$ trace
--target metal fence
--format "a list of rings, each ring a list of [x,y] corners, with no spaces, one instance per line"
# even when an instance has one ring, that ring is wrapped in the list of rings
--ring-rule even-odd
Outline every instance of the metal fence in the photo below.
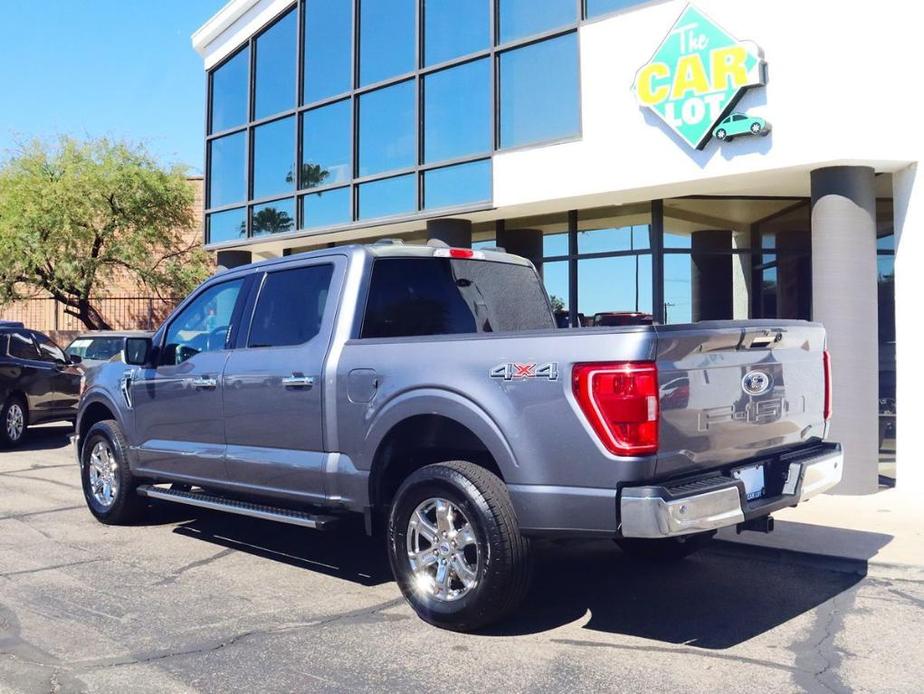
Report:
[[[127,330],[154,330],[181,300],[177,298],[143,297],[101,297],[91,299],[91,303],[107,321],[112,329]],[[23,299],[0,307],[0,320],[20,321],[29,328],[44,332],[63,331],[83,331],[87,328],[78,318],[65,312],[65,305],[52,298],[42,298]]]

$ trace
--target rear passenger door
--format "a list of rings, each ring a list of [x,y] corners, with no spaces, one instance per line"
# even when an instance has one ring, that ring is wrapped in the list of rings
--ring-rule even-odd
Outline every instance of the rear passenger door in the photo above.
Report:
[[[226,462],[230,483],[272,495],[283,495],[310,501],[322,500],[325,496],[324,475],[327,460],[323,432],[323,371],[346,262],[344,256],[333,256],[266,272],[254,301],[249,328],[229,357],[223,376],[223,403],[227,443]]]

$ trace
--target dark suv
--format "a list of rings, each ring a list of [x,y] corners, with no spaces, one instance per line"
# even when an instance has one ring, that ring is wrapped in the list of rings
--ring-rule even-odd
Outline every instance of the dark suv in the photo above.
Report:
[[[81,360],[66,355],[47,335],[24,328],[20,323],[0,321],[0,438],[0,446],[11,447],[19,445],[28,425],[60,420],[75,421],[80,390],[81,372],[74,366]]]

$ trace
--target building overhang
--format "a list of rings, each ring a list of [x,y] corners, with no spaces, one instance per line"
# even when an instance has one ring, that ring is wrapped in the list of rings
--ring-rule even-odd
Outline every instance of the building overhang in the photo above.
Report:
[[[270,22],[274,17],[293,4],[293,0],[230,0],[213,16],[191,35],[192,45],[203,59],[205,68],[209,69],[219,63],[249,38]]]

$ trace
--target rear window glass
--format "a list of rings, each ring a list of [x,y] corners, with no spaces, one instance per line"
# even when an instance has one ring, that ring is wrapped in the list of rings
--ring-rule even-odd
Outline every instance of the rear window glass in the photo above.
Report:
[[[248,347],[271,347],[297,345],[306,342],[317,335],[320,331],[333,271],[333,265],[325,264],[275,272],[268,274],[260,293],[253,319]]]
[[[92,340],[91,344],[86,347],[84,357],[88,359],[99,360],[108,360],[113,356],[121,352],[123,345],[124,339],[119,337],[107,337],[103,338],[96,338]]]
[[[512,331],[555,328],[554,322],[543,287],[535,271],[530,267],[497,262],[440,258],[384,258],[374,262],[368,298],[361,335],[365,338],[461,334],[481,332]]]
[[[13,357],[22,359],[35,360],[39,359],[39,355],[36,347],[30,336],[25,333],[13,332],[9,334],[9,355]]]

